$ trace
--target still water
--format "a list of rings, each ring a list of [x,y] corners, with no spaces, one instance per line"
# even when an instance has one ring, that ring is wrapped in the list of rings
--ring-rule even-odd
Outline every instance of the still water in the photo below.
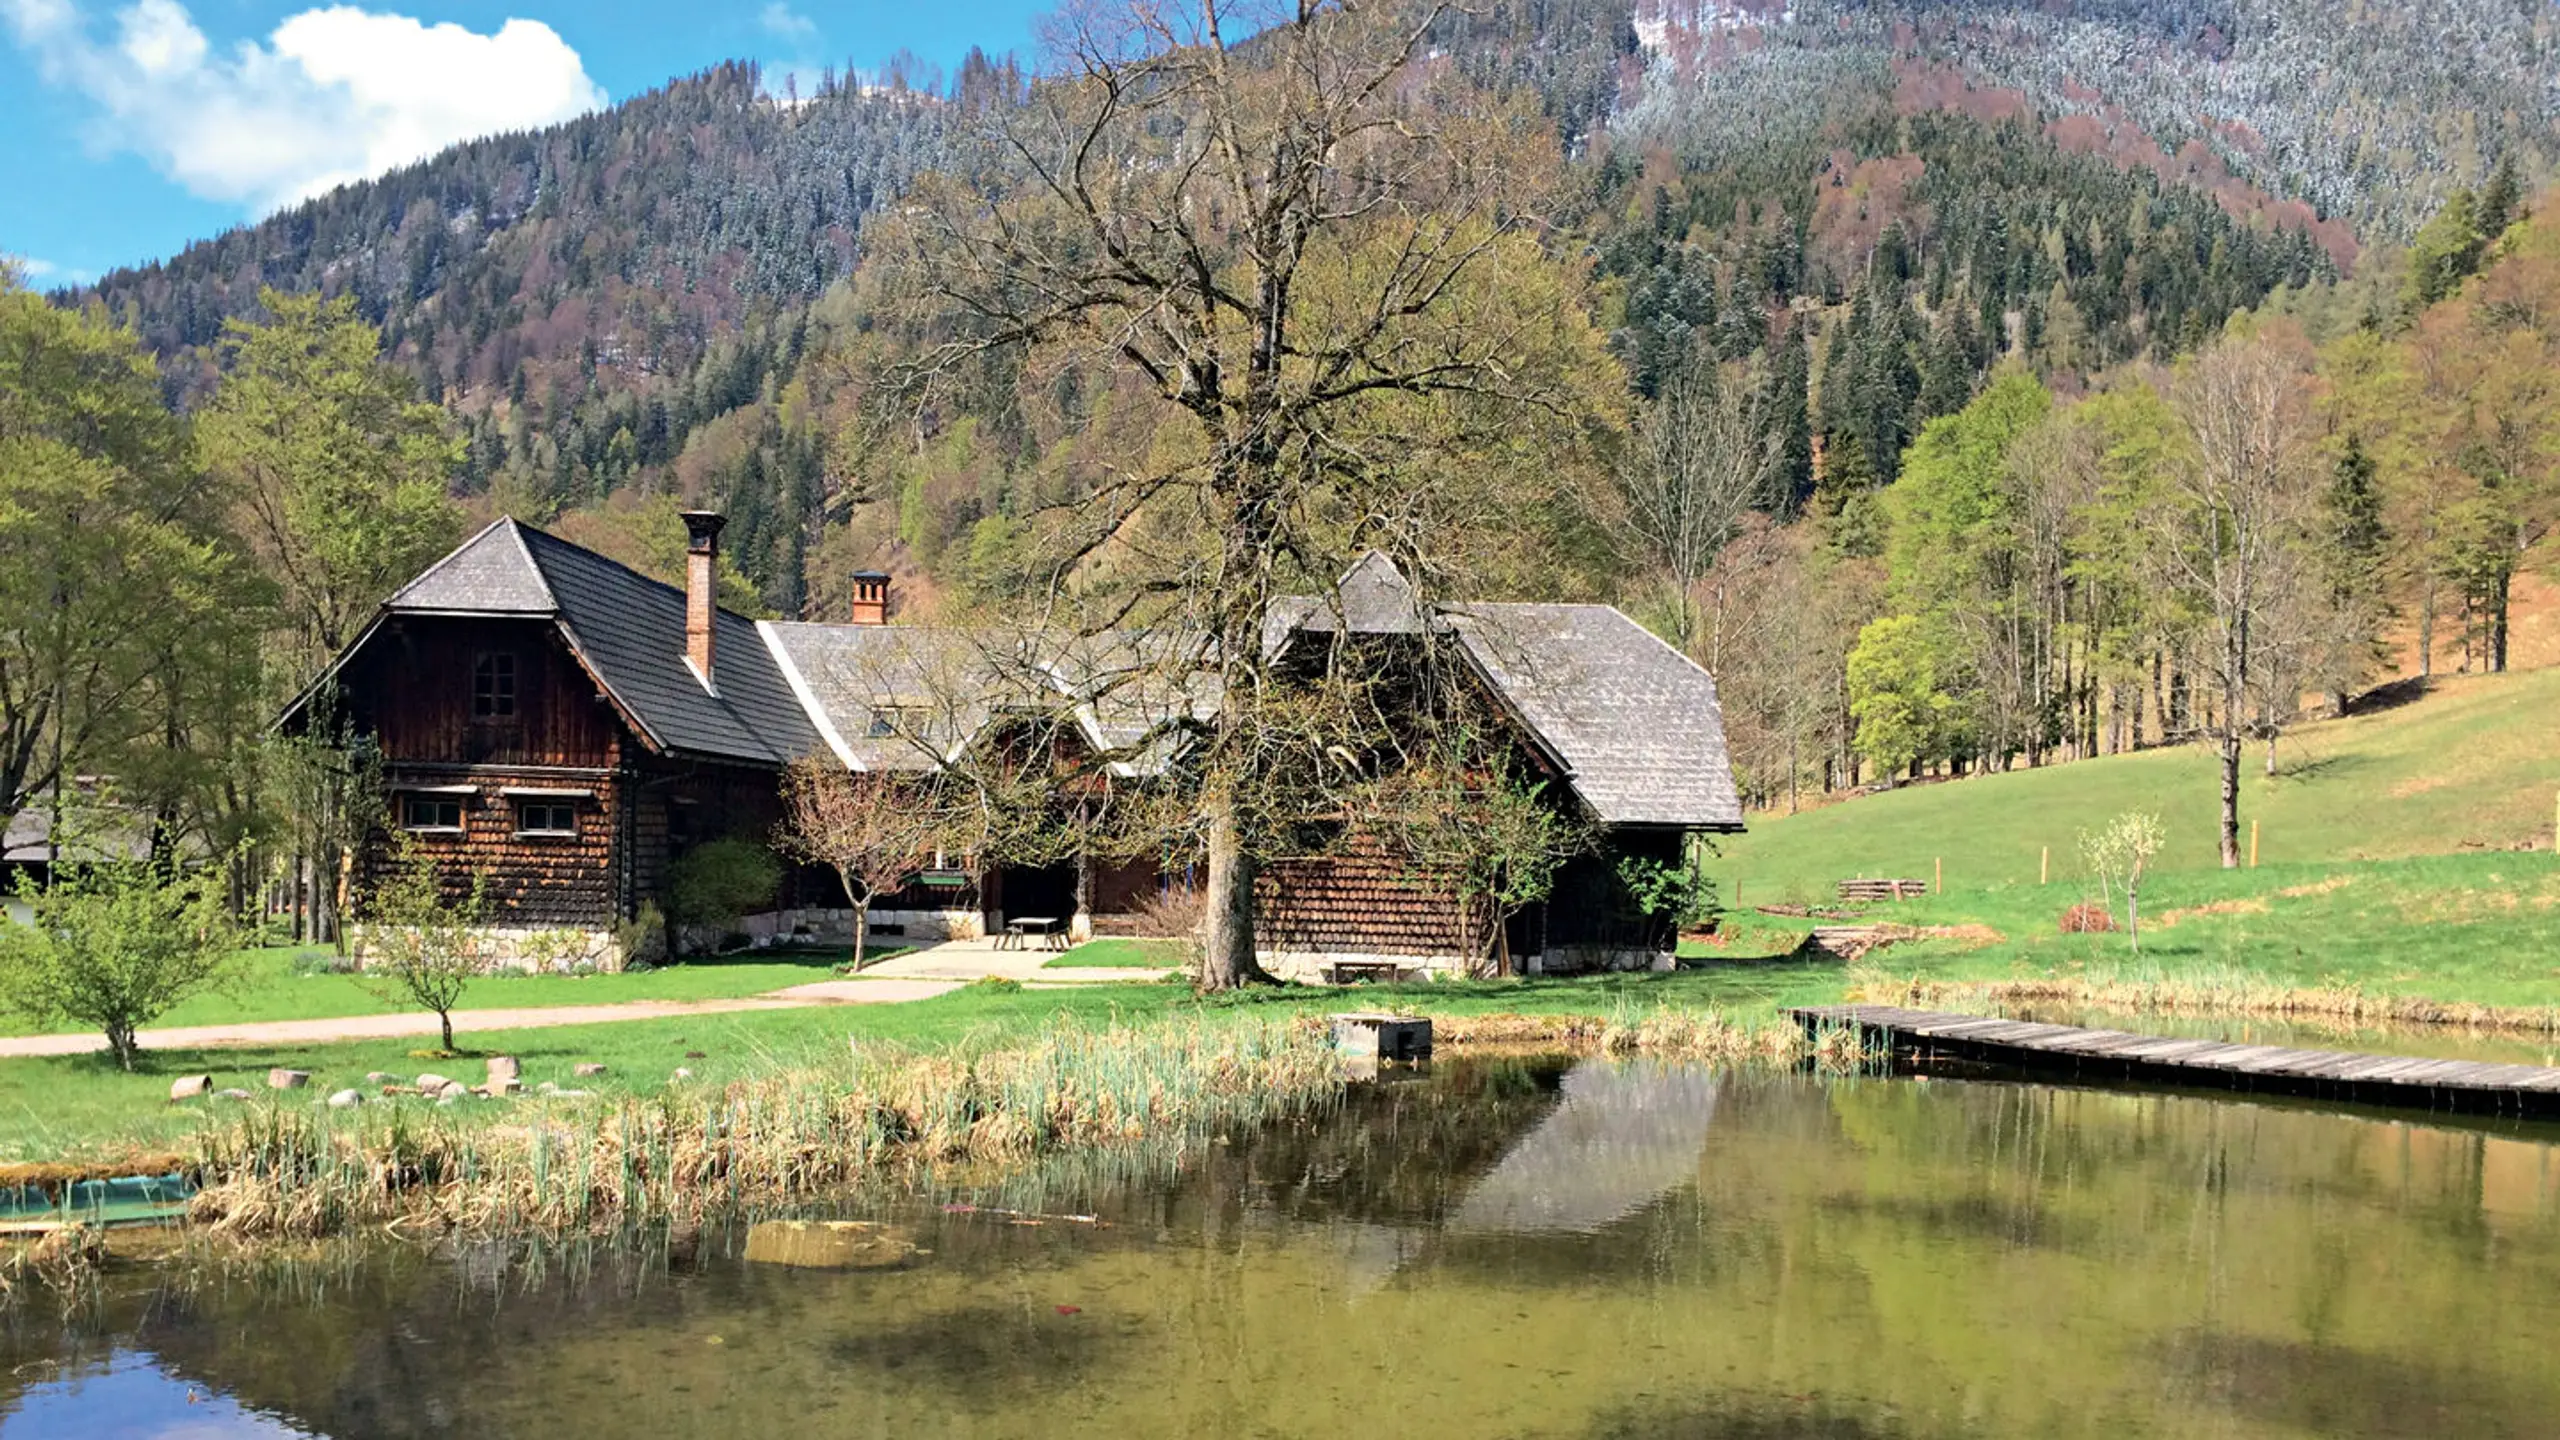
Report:
[[[1554,1437],[2547,1436],[2560,1432],[2553,1297],[2560,1296],[2560,1165],[2552,1131],[2472,1128],[2286,1106],[2014,1084],[1814,1077],[1560,1059],[1447,1064],[1422,1081],[1362,1088],[1338,1113],[1205,1147],[1184,1167],[1110,1179],[1061,1174],[970,1211],[922,1201],[867,1205],[850,1269],[773,1262],[826,1256],[743,1228],[653,1257],[531,1267],[510,1251],[393,1251],[255,1280],[123,1274],[86,1310],[23,1305],[5,1322],[0,1440],[70,1437],[776,1437],[1417,1435]]]

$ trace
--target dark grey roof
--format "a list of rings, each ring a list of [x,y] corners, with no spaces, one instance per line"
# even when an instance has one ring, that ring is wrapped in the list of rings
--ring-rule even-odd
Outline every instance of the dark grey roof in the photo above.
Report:
[[[1715,685],[1706,671],[1618,610],[1604,605],[1514,603],[1455,606],[1448,615],[1466,651],[1524,724],[1566,765],[1570,785],[1600,821],[1613,825],[1656,825],[1703,829],[1740,829],[1743,818],[1731,774]]]
[[[715,613],[713,689],[707,690],[687,664],[684,592],[510,518],[496,522],[431,567],[385,603],[389,613],[550,616],[593,675],[656,748],[675,753],[778,765],[818,749],[820,738],[751,622],[724,610]]]

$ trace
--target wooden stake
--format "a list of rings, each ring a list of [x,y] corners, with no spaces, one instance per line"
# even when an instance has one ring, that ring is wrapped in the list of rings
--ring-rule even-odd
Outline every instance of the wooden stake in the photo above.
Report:
[[[2258,864],[2259,838],[2259,821],[2254,818],[2251,822],[2250,832],[2249,867],[2256,868]]]
[[[2039,885],[2043,886],[2049,883],[2049,872],[2050,850],[2049,845],[2042,848],[2040,855],[2040,866]]]

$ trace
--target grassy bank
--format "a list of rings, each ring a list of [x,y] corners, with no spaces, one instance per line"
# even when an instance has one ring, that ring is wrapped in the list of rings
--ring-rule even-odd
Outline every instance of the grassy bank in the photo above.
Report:
[[[2551,718],[2560,711],[2560,668],[2503,675],[2453,678],[2414,703],[2298,728],[2278,742],[2279,774],[2264,776],[2261,752],[2253,746],[2243,770],[2242,815],[2260,826],[2260,859],[2271,865],[2400,858],[2551,844],[2560,767]],[[2216,760],[2201,747],[2180,747],[2017,772],[1914,785],[1793,814],[1752,816],[1750,833],[1723,843],[1716,871],[1729,897],[1738,881],[1744,904],[1828,901],[1836,880],[1859,875],[1929,878],[1941,860],[1950,889],[2034,885],[2048,850],[2053,882],[2076,882],[2082,873],[2077,836],[2128,810],[2154,811],[2164,818],[2169,846],[2158,863],[2163,871],[2210,869],[2218,865]]]

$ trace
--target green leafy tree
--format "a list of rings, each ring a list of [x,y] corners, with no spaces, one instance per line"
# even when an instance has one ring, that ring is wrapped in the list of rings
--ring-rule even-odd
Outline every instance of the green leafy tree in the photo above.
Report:
[[[28,924],[0,923],[0,1005],[39,1023],[71,1022],[101,1030],[116,1064],[128,1071],[136,1067],[138,1028],[190,996],[216,986],[236,973],[237,956],[245,940],[214,872],[188,873],[161,862],[62,863],[57,865],[50,887],[21,874],[17,898],[31,912]]]
[[[433,856],[402,834],[387,873],[372,886],[364,913],[359,956],[376,992],[395,1002],[413,1003],[438,1015],[443,1051],[456,1049],[452,1014],[473,982],[488,973],[498,959],[496,939],[489,930],[485,874],[475,873],[458,892],[447,884]]]
[[[225,327],[222,379],[198,424],[207,462],[233,488],[247,538],[280,590],[278,623],[299,673],[306,673],[341,650],[381,601],[455,541],[460,519],[447,488],[465,453],[440,408],[419,398],[414,380],[381,361],[379,335],[357,315],[352,299],[262,293],[268,322],[232,320]]]
[[[1846,658],[1850,716],[1855,726],[1854,748],[1891,783],[1919,761],[1942,752],[1946,719],[1954,703],[1940,683],[1942,642],[1923,617],[1901,613],[1868,622]]]
[[[110,328],[94,314],[50,306],[0,269],[0,817],[9,817],[81,772],[131,772],[140,752],[187,728],[185,694],[206,628],[221,621],[236,573],[221,546],[185,427],[162,403],[158,373],[131,334]]]
[[[743,916],[758,911],[773,900],[781,880],[781,866],[766,847],[741,837],[707,841],[688,850],[668,868],[666,909],[671,925],[671,938],[679,938],[685,929],[726,932]]]

